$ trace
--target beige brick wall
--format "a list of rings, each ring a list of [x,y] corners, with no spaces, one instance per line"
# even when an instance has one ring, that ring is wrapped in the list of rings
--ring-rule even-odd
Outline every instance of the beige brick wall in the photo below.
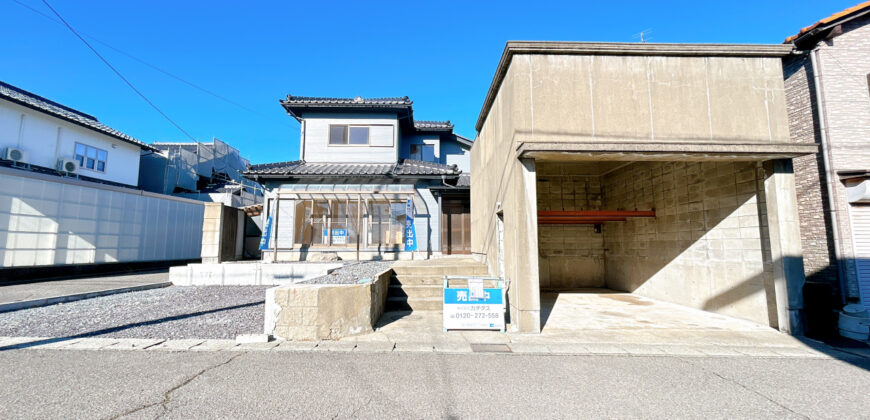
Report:
[[[639,218],[620,223],[607,223],[604,229],[606,285],[610,288],[634,292],[646,296],[770,325],[772,321],[768,311],[769,275],[765,275],[765,267],[759,209],[757,167],[755,162],[638,162],[603,177],[604,204],[607,209],[632,210],[656,209],[656,218]]]

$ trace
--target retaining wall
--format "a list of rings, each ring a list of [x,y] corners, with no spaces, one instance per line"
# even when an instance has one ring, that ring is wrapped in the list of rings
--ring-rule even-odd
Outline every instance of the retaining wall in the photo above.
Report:
[[[388,269],[374,277],[371,282],[361,284],[325,285],[303,285],[281,286],[266,290],[266,296],[264,332],[277,338],[297,341],[312,340],[335,340],[348,336],[373,332],[373,327],[384,311],[392,269]]]

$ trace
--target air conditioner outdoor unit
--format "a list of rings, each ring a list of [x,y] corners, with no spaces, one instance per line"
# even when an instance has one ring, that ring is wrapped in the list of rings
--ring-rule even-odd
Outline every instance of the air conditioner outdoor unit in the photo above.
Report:
[[[12,147],[9,147],[4,150],[3,155],[3,159],[12,161],[18,163],[26,163],[26,153],[21,149],[16,148]]]
[[[62,158],[58,159],[57,166],[57,171],[61,173],[72,174],[76,173],[79,167],[76,160]]]

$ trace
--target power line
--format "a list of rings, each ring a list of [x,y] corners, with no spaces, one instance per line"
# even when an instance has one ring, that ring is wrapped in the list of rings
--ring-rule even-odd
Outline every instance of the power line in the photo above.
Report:
[[[91,35],[84,32],[78,32],[82,35],[89,38],[102,45],[141,64],[189,86],[211,96],[251,113],[259,116],[265,119],[271,119],[271,116],[262,113],[221,95],[211,90],[198,85],[157,66],[135,56],[111,45]],[[63,25],[63,23],[53,18],[47,14],[24,3],[19,0],[10,0],[15,3],[55,23]],[[285,121],[281,120],[282,125],[290,126]]]
[[[74,35],[82,41],[96,56],[120,78],[138,95],[180,131],[193,141],[197,140],[192,136],[173,120],[142,93],[126,78],[114,67],[93,47],[80,35],[75,30],[46,0],[41,0]]]

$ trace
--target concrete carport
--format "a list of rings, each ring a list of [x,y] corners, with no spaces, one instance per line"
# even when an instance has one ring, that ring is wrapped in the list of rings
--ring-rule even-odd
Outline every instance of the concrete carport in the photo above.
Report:
[[[799,335],[801,326],[803,270],[791,158],[815,152],[815,146],[790,143],[780,58],[790,53],[789,45],[610,44],[561,42],[508,42],[477,123],[478,137],[472,149],[472,254],[495,274],[503,275],[508,285],[509,320],[512,331],[539,332],[551,298],[542,299],[541,292],[605,288],[739,318]]]

